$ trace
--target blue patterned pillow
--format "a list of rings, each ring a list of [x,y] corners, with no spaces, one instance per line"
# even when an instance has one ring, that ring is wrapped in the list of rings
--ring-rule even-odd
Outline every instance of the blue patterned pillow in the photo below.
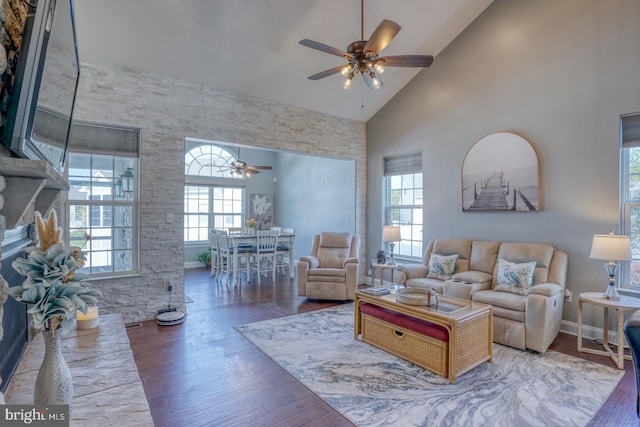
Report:
[[[536,265],[535,261],[517,264],[502,259],[498,259],[498,268],[496,290],[510,292],[525,295],[529,289],[533,286],[533,278]]]
[[[453,274],[455,270],[456,263],[458,256],[458,254],[451,255],[447,256],[440,255],[432,253],[430,256],[429,265],[429,271],[427,277],[432,278],[443,280],[450,279]]]

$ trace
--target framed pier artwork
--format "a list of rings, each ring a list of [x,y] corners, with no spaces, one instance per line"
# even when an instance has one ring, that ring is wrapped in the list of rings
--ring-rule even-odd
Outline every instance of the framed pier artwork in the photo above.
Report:
[[[531,143],[519,135],[509,132],[498,132],[489,135],[477,141],[466,154],[462,167],[462,212],[533,212],[541,210],[540,201],[540,171],[538,155]]]

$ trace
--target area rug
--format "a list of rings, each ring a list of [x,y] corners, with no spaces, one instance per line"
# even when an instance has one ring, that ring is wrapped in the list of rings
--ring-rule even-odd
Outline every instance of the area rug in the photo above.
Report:
[[[236,327],[240,333],[298,380],[358,426],[580,426],[586,425],[611,393],[623,375],[622,371],[549,350],[543,355],[518,350],[495,344],[493,362],[484,364],[458,378],[456,384],[448,384],[448,380],[413,364],[353,338],[353,303],[330,308]]]

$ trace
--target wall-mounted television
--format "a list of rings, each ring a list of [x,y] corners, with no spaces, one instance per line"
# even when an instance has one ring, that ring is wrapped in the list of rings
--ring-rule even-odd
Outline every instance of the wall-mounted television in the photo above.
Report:
[[[57,170],[61,172],[64,168],[80,71],[73,0],[37,0],[34,10],[30,9],[25,25],[23,40],[18,59],[3,138],[5,144],[16,156],[47,161]]]

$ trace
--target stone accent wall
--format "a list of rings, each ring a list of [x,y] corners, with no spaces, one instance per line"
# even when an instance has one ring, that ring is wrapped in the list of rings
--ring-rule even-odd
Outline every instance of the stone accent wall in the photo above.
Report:
[[[4,129],[9,101],[12,91],[14,76],[18,55],[22,45],[22,33],[24,28],[24,24],[27,16],[28,8],[22,0],[0,0],[0,136]]]
[[[101,312],[121,312],[126,323],[150,319],[169,302],[168,283],[174,286],[172,304],[185,311],[183,273],[184,260],[183,225],[184,137],[192,137],[307,153],[335,156],[356,160],[356,232],[362,239],[361,253],[365,254],[366,123],[314,112],[283,104],[148,73],[142,73],[81,57],[81,76],[74,118],[80,120],[141,128],[140,223],[141,272],[139,276],[96,281],[92,284],[103,292],[100,304]],[[361,271],[366,272],[363,256]]]
[[[0,0],[0,136],[4,131],[8,105],[14,78],[14,74],[17,61],[17,56],[22,44],[22,34],[27,14],[27,6],[20,0]],[[2,319],[4,314],[3,305],[7,297],[1,291],[9,286],[6,281],[0,275],[0,340],[3,335]],[[0,213],[4,205],[4,198],[1,194],[6,188],[4,177],[0,175]],[[4,217],[0,214],[0,241],[4,239],[6,224]],[[4,146],[0,152],[0,156],[7,156]],[[4,397],[0,392],[0,404],[4,404]]]

